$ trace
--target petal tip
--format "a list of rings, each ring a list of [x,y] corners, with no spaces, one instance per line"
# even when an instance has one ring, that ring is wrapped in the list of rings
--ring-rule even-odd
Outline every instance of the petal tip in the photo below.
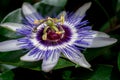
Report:
[[[95,38],[94,38],[91,44],[88,48],[96,48],[108,46],[113,44],[117,42],[117,39],[113,38],[101,37],[97,37]]]
[[[92,68],[91,67],[91,65],[90,64],[87,64],[80,66],[88,69]]]
[[[91,68],[91,66],[87,61],[83,61],[85,62],[79,64],[81,67],[89,69]]]
[[[22,7],[25,7],[31,5],[27,2],[24,2],[22,5]]]
[[[39,61],[31,57],[25,56],[23,56],[19,58],[21,59],[19,60],[24,61],[30,61],[28,62]]]
[[[32,5],[26,2],[24,2],[22,6],[22,10],[24,15],[34,14],[33,13],[37,11],[32,7]]]
[[[92,4],[92,2],[85,3],[89,6],[93,5]]]
[[[50,72],[53,68],[55,66],[51,65],[42,65],[42,71],[46,72]]]
[[[118,40],[114,38],[110,38],[112,39],[113,39],[113,40],[112,44],[116,43]]]
[[[89,2],[84,4],[73,14],[76,16],[84,16],[86,12],[90,7],[92,3],[93,2]]]
[[[0,52],[4,52],[11,51],[20,50],[22,48],[18,45],[18,41],[16,40],[10,40],[6,41],[0,42]],[[11,45],[12,45],[12,46],[11,47]]]

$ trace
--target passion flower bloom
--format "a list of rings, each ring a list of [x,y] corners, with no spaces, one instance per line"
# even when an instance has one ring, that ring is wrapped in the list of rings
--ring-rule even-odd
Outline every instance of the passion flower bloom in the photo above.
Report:
[[[109,38],[111,37],[105,33],[97,31],[91,30],[91,26],[87,26],[88,20],[82,21],[83,17],[84,19],[85,13],[89,8],[91,4],[90,2],[85,4],[81,7],[74,13],[68,13],[68,14],[64,11],[54,18],[48,17],[44,18],[28,3],[24,3],[22,7],[22,13],[24,17],[23,24],[17,23],[13,23],[9,22],[0,24],[2,25],[0,26],[5,27],[17,32],[23,35],[25,37],[18,39],[14,40],[10,40],[2,42],[0,42],[0,52],[10,51],[23,49],[27,49],[29,52],[25,55],[20,58],[20,60],[25,61],[36,61],[43,60],[42,65],[42,70],[46,72],[52,70],[57,63],[59,59],[59,57],[63,57],[63,56],[67,58],[74,63],[79,65],[82,67],[86,68],[90,68],[91,66],[87,61],[81,51],[86,48],[94,48],[107,46],[112,44],[116,42],[117,40],[113,38]]]

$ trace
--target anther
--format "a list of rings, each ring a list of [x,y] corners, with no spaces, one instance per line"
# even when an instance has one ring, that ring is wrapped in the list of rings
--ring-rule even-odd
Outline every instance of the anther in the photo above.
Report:
[[[44,40],[47,40],[47,33],[44,33],[42,36],[43,41]]]
[[[38,20],[34,20],[34,24],[39,24],[41,22]]]

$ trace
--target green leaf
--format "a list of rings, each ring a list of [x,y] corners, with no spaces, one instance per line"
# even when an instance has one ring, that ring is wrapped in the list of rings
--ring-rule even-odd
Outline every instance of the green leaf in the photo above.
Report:
[[[21,9],[17,9],[13,11],[8,14],[1,22],[2,23],[9,22],[18,23],[22,23],[22,21],[23,17],[22,19]],[[0,31],[0,35],[2,35],[9,38],[17,38],[22,37],[15,32],[7,28],[5,28],[1,26],[0,29],[1,33]]]
[[[74,66],[76,65],[72,62],[68,60],[61,58],[59,58],[59,60],[55,68],[53,69],[58,69],[67,67]]]
[[[120,72],[120,53],[119,51],[118,58],[118,68]]]
[[[9,13],[1,22],[1,23],[10,22],[17,23],[21,23],[22,22],[22,18],[21,9],[16,9],[18,10],[15,10]],[[1,33],[0,31],[0,35],[7,37],[11,39],[11,38],[14,39],[12,38],[17,38],[22,37],[15,32],[7,28],[5,28],[1,26],[0,29]]]
[[[7,38],[14,39],[22,37],[21,35],[9,29],[2,27],[0,27],[0,35],[7,37]]]
[[[1,74],[0,75],[0,80],[14,80],[14,74],[11,70],[7,70],[9,71],[6,71]]]
[[[84,53],[84,54],[88,61],[90,61],[99,56],[106,54],[108,54],[109,51],[110,53],[110,46],[106,47],[98,48],[91,49],[87,49]]]
[[[16,9],[18,10],[15,10],[9,13],[1,22],[1,23],[10,22],[17,23],[21,23],[22,22],[22,18],[21,9]],[[1,26],[0,29],[1,33],[0,31],[0,35],[2,35],[9,38],[17,38],[21,37],[21,36],[17,34],[17,33],[7,28],[5,28]]]
[[[0,67],[0,68],[2,72],[8,70],[10,70],[16,68],[16,66],[9,65],[5,64],[1,64]]]
[[[9,13],[1,22],[1,23],[10,22],[21,23],[23,18],[22,19],[21,9],[16,9],[18,10],[15,10]]]
[[[112,69],[114,67],[107,65],[99,65],[95,70],[93,74],[89,79],[90,80],[112,80],[110,79],[111,75]]]
[[[120,22],[120,9],[117,13],[116,17],[118,22]],[[119,27],[120,24],[116,25],[118,26],[117,30]]]
[[[67,70],[68,71],[64,71],[63,74],[62,78],[63,76],[63,80],[72,80],[70,76],[71,76],[72,72]]]
[[[0,42],[7,40],[8,38],[4,36],[0,35]]]
[[[66,80],[113,80],[111,78],[113,67],[114,66],[109,65],[97,64],[99,65],[92,66],[93,71],[92,69],[92,71],[85,69],[81,68],[77,68],[75,71],[73,68],[73,72],[71,69],[68,73],[68,71],[66,72],[67,71],[63,71],[69,74],[67,76],[64,72],[63,77],[64,78],[66,78]]]
[[[43,3],[55,6],[61,7],[65,6],[65,5],[67,1],[68,0],[43,0]]]
[[[116,8],[116,12],[119,12],[120,10],[120,0],[116,0],[118,1],[117,4]]]
[[[93,67],[93,71],[91,71],[85,70],[80,76],[79,74],[79,78],[76,80],[111,80],[110,77],[111,79],[111,75],[113,67],[110,65],[98,65]]]
[[[58,15],[58,13],[59,13],[63,10],[64,6],[60,6],[50,5],[46,2],[45,1],[43,2],[39,2],[34,5],[34,6],[38,11],[38,12],[42,14],[42,16],[47,17],[47,16],[54,17]],[[66,4],[65,2],[64,4]],[[46,0],[46,1],[47,1],[48,0]],[[59,0],[59,1],[60,1],[61,0]]]

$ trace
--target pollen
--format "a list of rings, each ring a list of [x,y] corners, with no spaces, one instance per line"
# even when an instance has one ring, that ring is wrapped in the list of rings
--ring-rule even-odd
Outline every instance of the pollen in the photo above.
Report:
[[[34,24],[39,24],[41,22],[38,20],[34,20]]]
[[[56,32],[56,34],[63,34],[65,32],[63,31],[60,31]]]

